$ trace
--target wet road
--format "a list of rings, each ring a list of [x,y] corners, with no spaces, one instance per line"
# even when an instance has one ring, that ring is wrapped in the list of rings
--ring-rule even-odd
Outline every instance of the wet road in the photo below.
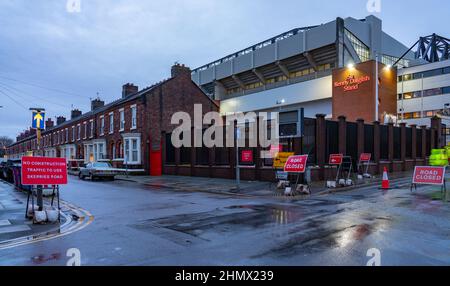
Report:
[[[0,251],[0,265],[67,265],[67,249],[76,248],[81,252],[81,265],[362,265],[367,265],[367,250],[374,248],[381,250],[381,265],[450,265],[450,205],[431,199],[439,190],[435,188],[420,189],[416,194],[411,194],[408,189],[399,189],[383,192],[375,188],[368,188],[345,193],[323,196],[300,201],[287,201],[276,198],[243,198],[203,193],[186,193],[147,187],[124,181],[106,182],[81,181],[72,177],[69,184],[61,190],[63,199],[87,210],[94,216],[94,221],[86,228],[66,236]]]

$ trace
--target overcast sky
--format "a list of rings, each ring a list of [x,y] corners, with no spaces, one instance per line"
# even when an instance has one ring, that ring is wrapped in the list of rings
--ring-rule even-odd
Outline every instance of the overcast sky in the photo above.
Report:
[[[90,98],[96,98],[97,92],[106,103],[121,97],[121,86],[130,81],[142,88],[169,77],[171,65],[177,61],[195,68],[246,47],[294,28],[325,23],[341,17],[363,18],[370,14],[366,7],[367,0],[338,1],[334,0],[277,0],[160,0],[80,0],[81,11],[76,13],[67,10],[67,0],[0,0],[0,107],[0,134],[14,137],[31,125],[30,107],[46,107],[48,117],[62,116],[70,117],[71,105],[85,112],[90,109]],[[419,37],[435,33],[450,37],[449,15],[450,0],[431,0],[425,1],[407,0],[393,1],[381,0],[381,13],[371,13],[383,19],[383,30],[408,46],[412,45]]]

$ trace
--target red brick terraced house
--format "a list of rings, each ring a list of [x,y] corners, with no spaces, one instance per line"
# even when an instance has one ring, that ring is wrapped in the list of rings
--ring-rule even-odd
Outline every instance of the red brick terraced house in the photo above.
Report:
[[[120,168],[127,168],[132,172],[156,175],[161,175],[163,167],[163,142],[165,134],[170,134],[176,126],[170,124],[172,115],[176,112],[181,111],[189,113],[193,119],[194,104],[202,104],[203,113],[219,110],[218,104],[209,98],[191,79],[191,70],[183,65],[177,64],[171,68],[171,78],[139,91],[137,86],[128,83],[123,86],[121,98],[107,105],[98,98],[91,102],[91,111],[83,114],[78,110],[72,110],[70,120],[66,121],[65,117],[57,117],[56,126],[50,118],[46,122],[46,129],[42,131],[41,150],[39,150],[35,130],[29,130],[19,136],[16,143],[8,147],[7,156],[11,159],[18,159],[25,155],[38,155],[50,157],[65,157],[71,166],[78,166],[91,161],[102,161],[111,162],[113,166]]]

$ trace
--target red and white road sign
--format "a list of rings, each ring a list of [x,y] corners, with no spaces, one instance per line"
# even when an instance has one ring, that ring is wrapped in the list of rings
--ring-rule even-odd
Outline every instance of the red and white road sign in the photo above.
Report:
[[[243,150],[241,153],[241,162],[246,163],[252,163],[253,161],[253,151],[251,150]]]
[[[415,169],[413,179],[413,184],[437,185],[441,185],[440,186],[444,185],[445,175],[445,167],[436,167],[420,166],[416,166]]]
[[[363,163],[370,162],[371,158],[371,154],[369,153],[362,153],[360,156],[360,162]]]
[[[308,161],[308,155],[302,155],[298,156],[293,156],[289,157],[285,164],[284,168],[284,172],[293,173],[304,173],[306,169],[307,159]]]
[[[67,167],[65,158],[32,157],[22,157],[22,161],[21,174],[22,185],[63,185],[67,184]]]
[[[332,165],[341,165],[343,161],[343,154],[331,154],[329,160],[329,164]]]

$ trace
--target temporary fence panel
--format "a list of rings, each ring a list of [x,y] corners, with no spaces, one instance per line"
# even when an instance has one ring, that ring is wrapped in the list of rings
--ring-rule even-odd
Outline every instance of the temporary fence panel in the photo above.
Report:
[[[411,157],[412,159],[412,128],[406,128],[406,148],[405,150],[406,158],[410,159]]]
[[[427,136],[426,134],[426,155],[429,156],[431,155],[431,149],[434,147],[432,146],[431,145],[431,136],[432,132],[431,129],[427,129],[426,132]]]
[[[394,127],[393,133],[394,137],[394,159],[396,160],[400,160],[401,158],[401,147],[402,149],[401,142],[401,128],[399,127]]]
[[[380,159],[384,160],[388,160],[389,156],[389,148],[388,143],[389,141],[388,126],[384,125],[380,125]]]
[[[305,118],[304,121],[304,135],[302,139],[302,149],[303,153],[308,153],[309,151],[308,163],[312,164],[316,164],[317,160],[316,151],[316,121],[315,119]]]
[[[374,129],[373,125],[368,125],[367,123],[364,127],[364,152],[367,153],[374,154]]]
[[[351,157],[354,165],[355,163],[358,159],[358,127],[357,123],[347,122],[347,126],[346,151],[346,155]]]
[[[334,154],[339,153],[339,137],[338,122],[332,121],[326,121],[326,154],[325,158],[329,158],[330,154]]]
[[[422,129],[417,129],[416,134],[416,155],[418,158],[422,158],[422,140]]]

